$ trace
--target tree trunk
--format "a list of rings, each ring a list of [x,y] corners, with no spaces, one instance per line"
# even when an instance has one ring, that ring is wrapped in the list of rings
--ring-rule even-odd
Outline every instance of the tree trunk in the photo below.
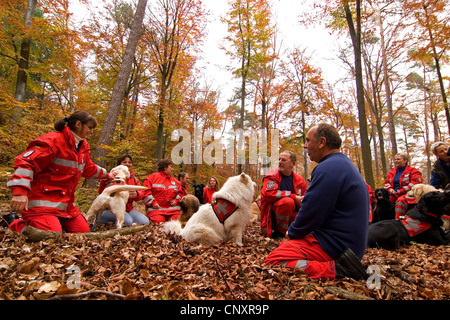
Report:
[[[366,116],[364,91],[362,74],[361,32],[360,1],[361,0],[356,0],[357,12],[357,26],[356,30],[353,22],[353,18],[349,6],[348,0],[344,0],[344,7],[346,18],[348,24],[353,46],[355,59],[355,69],[356,79],[357,99],[359,120],[360,136],[364,175],[366,181],[373,189],[375,184],[374,181],[372,166],[372,159],[370,147],[370,143],[368,137],[368,132]]]
[[[123,100],[124,95],[131,70],[137,44],[140,34],[146,7],[147,0],[139,0],[130,33],[128,41],[120,68],[118,76],[116,80],[107,112],[96,150],[93,157],[98,164],[104,166],[105,160],[106,150],[104,146],[108,146],[112,143],[113,136]]]
[[[394,157],[398,152],[396,138],[394,120],[393,112],[392,99],[389,81],[387,66],[387,60],[384,35],[384,30],[380,11],[378,11],[378,21],[380,29],[380,34],[382,54],[382,61],[384,82],[386,97],[388,116],[388,121],[390,137],[392,154]]]
[[[27,77],[27,70],[29,65],[29,61],[31,44],[31,38],[28,37],[22,40],[20,55],[18,59],[18,70],[16,84],[16,88],[15,99],[21,102],[25,102],[25,97]],[[34,14],[37,0],[27,0],[27,6],[24,17],[25,25],[30,28]]]
[[[432,30],[430,26],[431,23],[427,9],[427,8],[424,4],[423,8],[425,12],[426,18],[426,23],[430,39],[431,46],[433,53],[432,55],[435,61],[437,75],[438,77],[440,88],[445,113],[449,132],[450,132],[450,113],[447,99],[445,87],[443,82],[443,78],[441,73],[440,60],[439,55],[436,49],[436,44]]]

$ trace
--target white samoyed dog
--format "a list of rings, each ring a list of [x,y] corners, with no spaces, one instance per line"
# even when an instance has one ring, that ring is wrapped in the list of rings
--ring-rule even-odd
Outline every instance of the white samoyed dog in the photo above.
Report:
[[[240,175],[228,178],[222,188],[213,195],[213,203],[201,205],[199,209],[187,222],[184,228],[181,227],[181,223],[177,220],[169,221],[164,224],[164,233],[171,233],[182,236],[185,240],[208,246],[213,245],[221,241],[231,241],[242,246],[242,236],[245,228],[252,216],[251,206],[253,201],[256,184],[251,179],[248,175],[242,173]]]

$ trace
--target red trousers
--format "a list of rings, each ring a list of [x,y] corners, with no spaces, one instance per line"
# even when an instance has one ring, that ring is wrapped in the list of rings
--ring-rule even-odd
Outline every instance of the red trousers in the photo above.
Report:
[[[335,266],[335,262],[322,248],[315,237],[311,234],[309,234],[301,239],[295,239],[287,241],[283,241],[278,248],[271,252],[265,260],[265,263],[270,264],[277,265],[281,264],[287,267],[298,268],[303,269],[306,274],[312,278],[324,278],[333,279],[336,277]]]
[[[295,206],[295,203],[293,199],[289,197],[285,197],[275,202],[272,206],[271,213],[275,219],[276,225],[271,229],[279,231],[282,235],[286,234],[290,224],[295,220],[297,213]]]
[[[155,210],[147,214],[147,217],[155,224],[164,223],[167,221],[174,220],[178,219],[178,218],[180,214],[180,210]]]
[[[23,228],[27,225],[29,225],[39,229],[52,231],[57,232],[61,232],[63,231],[71,233],[81,233],[90,232],[89,225],[84,216],[80,214],[73,218],[61,218],[54,215],[48,214],[41,215],[35,215],[31,216],[25,218],[25,220],[18,219],[12,222],[9,228],[17,232],[21,232]]]

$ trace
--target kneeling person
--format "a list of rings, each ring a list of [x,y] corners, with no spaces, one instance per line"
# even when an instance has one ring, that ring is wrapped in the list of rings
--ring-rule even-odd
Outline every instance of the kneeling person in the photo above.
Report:
[[[301,201],[306,191],[307,187],[306,181],[299,175],[293,171],[296,160],[295,154],[289,151],[283,151],[279,157],[279,167],[269,170],[263,179],[263,186],[261,190],[261,232],[268,237],[275,237],[284,236],[290,224],[294,221],[301,204]]]
[[[158,172],[149,175],[145,180],[143,186],[150,188],[144,191],[143,201],[146,206],[147,217],[154,223],[163,223],[170,220],[175,220],[179,217],[181,210],[180,204],[182,192],[180,182],[172,176],[173,170],[173,163],[171,159],[164,159],[159,162],[158,167]]]
[[[307,133],[305,147],[311,160],[318,163],[311,174],[311,183],[305,195],[300,209],[295,220],[290,226],[286,235],[286,239],[266,258],[265,262],[270,264],[301,268],[312,278],[322,278],[351,277],[357,279],[367,279],[367,275],[360,261],[365,251],[368,235],[369,197],[366,184],[361,175],[348,157],[339,152],[342,141],[336,129],[328,124],[321,124],[310,129]]]

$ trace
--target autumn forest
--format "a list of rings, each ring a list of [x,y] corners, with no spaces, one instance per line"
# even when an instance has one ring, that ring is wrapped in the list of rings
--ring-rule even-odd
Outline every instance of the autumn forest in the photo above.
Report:
[[[97,2],[98,11],[86,0],[78,1],[88,14],[82,21],[75,21],[75,12],[71,12],[71,0],[0,0],[0,156],[2,175],[12,170],[14,157],[22,152],[31,140],[53,129],[54,121],[69,115],[76,110],[84,110],[95,116],[99,124],[89,140],[94,161],[110,169],[120,154],[131,153],[135,159],[136,171],[141,178],[154,171],[157,160],[172,156],[172,149],[181,142],[173,135],[176,130],[184,129],[192,136],[201,135],[201,150],[233,129],[264,133],[270,143],[275,129],[279,134],[279,150],[290,149],[298,154],[297,171],[307,178],[313,168],[302,148],[307,130],[314,124],[327,121],[337,127],[344,141],[342,151],[351,158],[369,184],[377,187],[381,185],[396,153],[402,151],[411,155],[411,162],[428,180],[434,157],[428,147],[435,141],[447,141],[450,126],[448,66],[450,29],[448,0],[356,1],[341,0],[306,2],[302,11],[297,13],[299,27],[324,27],[339,44],[335,57],[343,67],[338,80],[327,79],[321,65],[314,65],[313,52],[306,46],[286,47],[281,43],[270,0],[228,0],[227,11],[222,13],[220,22],[227,27],[227,36],[216,43],[232,63],[224,66],[237,84],[230,96],[224,96],[215,83],[205,80],[207,71],[199,63],[204,49],[205,31],[211,17],[204,3],[211,0],[113,0]],[[266,164],[245,162],[195,163],[193,152],[191,161],[178,164],[176,173],[182,170],[190,173],[192,182],[204,183],[213,174],[222,182],[229,176],[244,171],[259,180]]]

